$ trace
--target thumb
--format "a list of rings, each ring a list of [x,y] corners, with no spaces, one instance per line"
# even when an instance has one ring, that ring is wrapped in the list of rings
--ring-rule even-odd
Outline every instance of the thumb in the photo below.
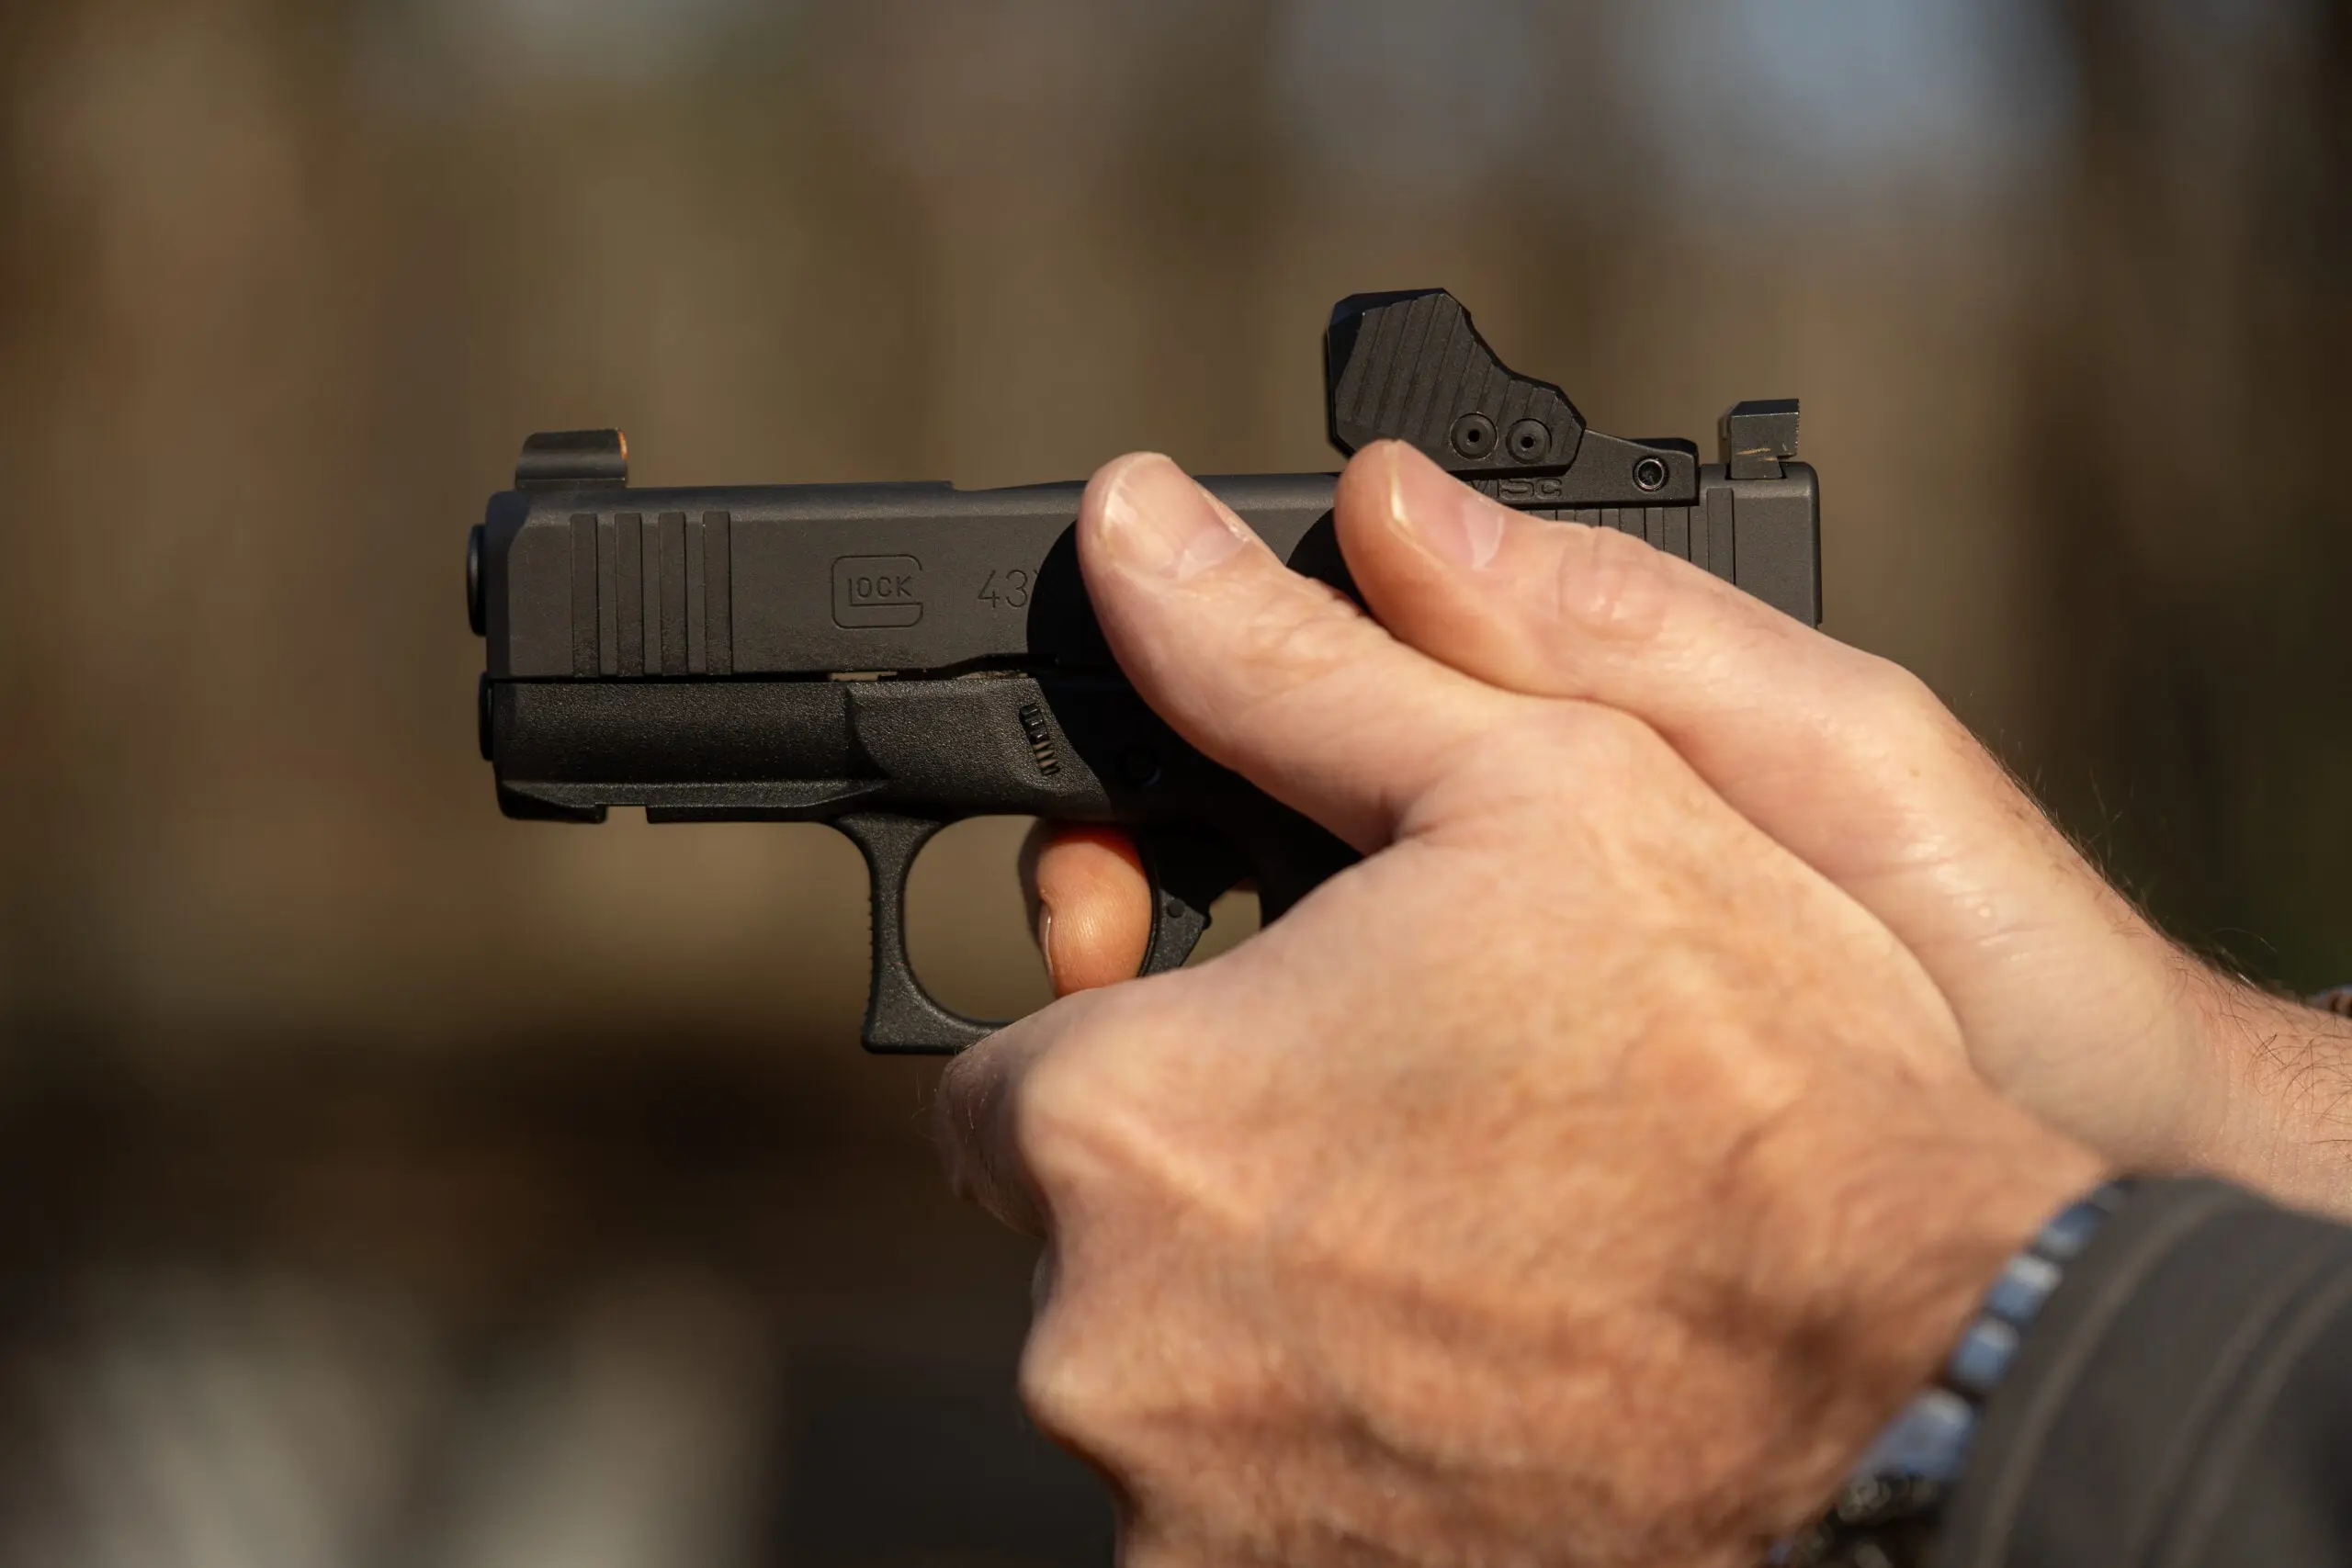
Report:
[[[1136,454],[1106,464],[1088,485],[1077,526],[1078,552],[1090,593],[1111,647],[1137,692],[1178,733],[1204,752],[1367,853],[1390,841],[1414,809],[1488,736],[1512,723],[1546,717],[1545,705],[1494,689],[1400,643],[1340,594],[1287,569],[1230,511],[1164,457]]]
[[[1974,738],[1907,671],[1822,635],[1698,568],[1612,530],[1532,519],[1476,493],[1407,446],[1385,442],[1357,456],[1340,479],[1336,523],[1351,571],[1374,614],[1397,639],[1479,679],[1518,693],[1596,701],[1646,721],[1736,809],[1869,908],[1916,953],[1959,1014],[1980,1071],[2045,1112],[2130,1139],[2150,1134],[2177,1111],[2165,1085],[2196,1084],[2200,1064],[2168,1005],[2179,956],[2103,881]],[[2121,1037],[2181,1055],[2150,1072],[2125,1075],[2109,1049]]]

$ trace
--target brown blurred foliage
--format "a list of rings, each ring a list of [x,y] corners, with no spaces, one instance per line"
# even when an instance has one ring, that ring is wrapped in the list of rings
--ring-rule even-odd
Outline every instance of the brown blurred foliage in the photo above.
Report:
[[[1512,364],[1559,380],[1602,429],[1703,436],[1735,397],[1800,395],[1824,488],[1828,629],[1918,669],[2184,938],[2297,987],[2352,971],[2344,615],[2352,540],[2336,458],[2352,423],[2352,9],[2337,0],[1984,0],[1983,5],[1169,0],[750,4],[750,0],[66,0],[0,14],[0,1128],[23,1366],[103,1366],[126,1321],[245,1322],[254,1269],[362,1292],[406,1328],[356,1343],[381,1451],[348,1508],[290,1471],[276,1485],[396,1561],[579,1561],[528,1506],[447,1502],[413,1457],[541,1386],[627,1410],[632,1389],[772,1482],[663,1505],[699,1520],[768,1496],[840,1501],[832,1521],[688,1556],[861,1561],[865,1496],[809,1456],[867,1452],[808,1413],[851,1405],[960,1433],[925,1390],[1001,1387],[1023,1314],[1025,1258],[939,1193],[915,1124],[922,1072],[856,1056],[865,937],[858,858],[822,828],[555,828],[499,818],[471,734],[478,649],[458,610],[462,537],[528,430],[619,423],[646,482],[944,478],[971,486],[1071,477],[1136,446],[1214,471],[1324,467],[1316,337],[1331,299],[1364,288],[1446,284]],[[1040,999],[1001,824],[963,830],[920,874],[916,959],[952,1000],[1005,1012]],[[1032,1531],[1069,1494],[1012,1483],[890,1551],[1083,1556],[1094,1526]],[[626,1460],[535,1447],[498,1417],[558,1516]],[[16,1500],[72,1561],[77,1492],[62,1482]],[[36,1381],[25,1433],[54,1448],[80,1384]],[[274,1365],[253,1337],[222,1330],[223,1366]],[[238,1285],[150,1291],[158,1263]],[[707,1364],[643,1349],[708,1338]]]

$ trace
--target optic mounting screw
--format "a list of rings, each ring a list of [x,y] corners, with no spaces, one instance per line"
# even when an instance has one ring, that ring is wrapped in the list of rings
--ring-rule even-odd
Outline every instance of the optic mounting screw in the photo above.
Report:
[[[1514,424],[1509,433],[1508,446],[1512,457],[1522,461],[1531,461],[1544,454],[1551,444],[1551,431],[1541,420],[1524,419]]]
[[[1461,416],[1451,428],[1451,442],[1455,450],[1464,457],[1476,458],[1484,457],[1491,450],[1495,436],[1493,423],[1484,414],[1471,412]]]
[[[1668,482],[1668,469],[1664,461],[1655,456],[1642,457],[1633,466],[1632,478],[1637,488],[1645,492],[1657,491]]]

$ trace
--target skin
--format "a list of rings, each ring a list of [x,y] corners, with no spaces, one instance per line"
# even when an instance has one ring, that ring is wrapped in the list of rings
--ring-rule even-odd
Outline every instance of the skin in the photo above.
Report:
[[[1125,457],[1094,477],[1079,522],[1079,558],[1112,647],[1145,697],[1192,741],[1366,853],[1250,942],[1207,965],[1073,994],[960,1056],[943,1077],[937,1128],[958,1189],[1046,1244],[1022,1388],[1040,1426],[1096,1464],[1115,1489],[1125,1563],[1744,1563],[1817,1509],[1864,1442],[1932,1371],[1992,1275],[2048,1213],[2099,1178],[2106,1162],[1989,1088],[1946,990],[1885,920],[1732,802],[1661,726],[1581,695],[1523,691],[1417,640],[1459,624],[1437,572],[1490,570],[1486,526],[1399,497],[1404,455],[1383,447],[1352,463],[1340,491],[1341,543],[1387,626],[1280,565],[1234,517],[1161,457]],[[1111,952],[1128,862],[1099,839],[1037,870],[1057,976],[1075,987],[1074,954]],[[1580,615],[1648,615],[1638,568],[1608,562]],[[1419,552],[1393,572],[1364,549]],[[1430,613],[1394,616],[1398,593]]]
[[[1875,916],[1913,953],[1953,1010],[1977,1072],[2005,1094],[2126,1168],[2214,1170],[2294,1203],[2352,1214],[2352,1025],[2214,971],[2173,945],[2102,879],[2009,775],[1914,676],[1767,608],[1709,574],[1611,531],[1536,521],[1479,498],[1408,446],[1371,447],[1340,478],[1336,522],[1353,576],[1380,623],[1403,644],[1505,691],[1601,703],[1646,723],[1733,808]],[[1046,831],[1031,859],[1042,942],[1058,989],[1068,994],[1130,976],[1140,963],[1149,914],[1140,867],[1116,836]]]

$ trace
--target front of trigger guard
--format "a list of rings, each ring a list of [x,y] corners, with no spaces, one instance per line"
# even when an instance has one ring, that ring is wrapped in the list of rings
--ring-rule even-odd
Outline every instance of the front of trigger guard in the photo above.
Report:
[[[831,825],[855,843],[869,866],[871,968],[868,1001],[862,1030],[862,1043],[869,1053],[890,1055],[953,1055],[967,1049],[1003,1026],[1001,1022],[969,1018],[944,1006],[929,995],[914,974],[908,954],[904,922],[909,874],[923,845],[946,824],[943,818],[876,812],[850,814],[834,819]]]

